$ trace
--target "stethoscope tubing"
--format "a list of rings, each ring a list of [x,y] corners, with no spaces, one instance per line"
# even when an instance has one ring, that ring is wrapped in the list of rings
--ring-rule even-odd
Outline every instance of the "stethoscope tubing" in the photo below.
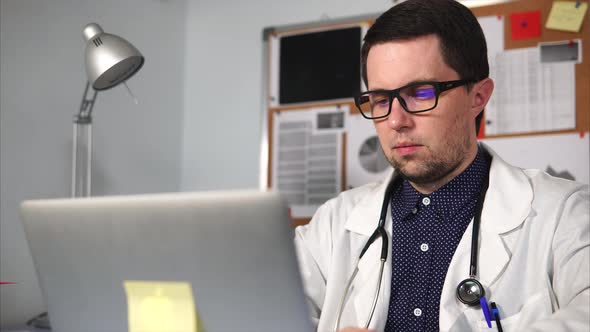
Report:
[[[334,332],[337,332],[339,327],[342,314],[346,298],[349,292],[353,282],[359,270],[358,267],[358,262],[356,267],[348,281],[343,295],[339,304],[337,311],[337,318],[334,325]],[[383,272],[386,261],[387,260],[382,258],[380,265],[379,277],[375,293],[373,297],[373,302],[368,316],[364,328],[366,329],[368,328],[373,315],[376,308],[378,297],[380,290],[383,277]]]
[[[337,318],[334,325],[334,332],[337,332],[339,327],[341,317],[344,306],[344,304],[350,288],[359,270],[358,267],[358,262],[357,265],[347,283],[344,294],[342,297],[337,310]]]
[[[390,182],[385,191],[378,227],[371,236],[361,251],[356,267],[348,281],[337,310],[337,316],[334,326],[334,332],[338,331],[342,314],[346,300],[353,282],[358,272],[358,266],[363,256],[373,242],[379,237],[381,237],[382,243],[380,271],[375,293],[373,297],[371,309],[364,327],[368,328],[376,307],[383,277],[384,266],[388,256],[388,236],[385,230],[385,224],[387,212],[393,189],[402,179],[401,175],[394,176],[395,180]],[[486,174],[482,186],[477,202],[473,223],[469,275],[481,289],[482,293],[486,291],[477,279],[477,262],[479,239],[479,228],[483,209],[483,205],[489,184],[489,174]],[[471,306],[473,305],[462,300],[459,296],[459,288],[463,282],[457,288],[457,297],[464,303]],[[484,149],[484,153],[489,157],[489,154]]]
[[[378,297],[380,290],[383,277],[383,273],[386,260],[387,259],[381,259],[380,269],[378,282],[375,293],[373,297],[373,301],[369,315],[364,326],[365,329],[368,329],[371,320],[377,305]]]
[[[361,251],[356,267],[348,281],[337,310],[337,317],[334,326],[334,332],[338,331],[345,302],[353,282],[358,272],[358,266],[363,256],[373,242],[379,237],[381,237],[382,245],[380,258],[381,262],[380,266],[379,277],[375,293],[372,302],[372,306],[365,324],[366,329],[369,325],[375,310],[382,282],[384,268],[388,255],[388,244],[389,240],[385,228],[385,223],[387,215],[387,210],[391,196],[392,189],[401,178],[399,175],[396,181],[390,181],[386,189],[383,202],[378,226],[369,239]]]
[[[489,186],[489,174],[484,179],[478,200],[476,204],[476,208],[473,223],[472,235],[471,252],[470,265],[469,274],[471,278],[476,278],[477,274],[477,267],[479,240],[479,229],[481,221],[481,216],[486,193]]]

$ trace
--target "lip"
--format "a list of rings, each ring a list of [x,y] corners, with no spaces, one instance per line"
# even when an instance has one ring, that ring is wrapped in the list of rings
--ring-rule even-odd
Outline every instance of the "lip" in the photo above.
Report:
[[[422,147],[421,145],[411,144],[402,144],[395,145],[394,149],[399,155],[404,156],[410,155],[413,154]]]

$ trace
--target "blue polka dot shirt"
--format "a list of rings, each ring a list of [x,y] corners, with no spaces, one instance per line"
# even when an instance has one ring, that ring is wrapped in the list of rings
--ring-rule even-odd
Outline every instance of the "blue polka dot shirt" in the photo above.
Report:
[[[471,165],[463,172],[448,183],[429,195],[422,194],[415,190],[406,179],[393,189],[391,207],[393,225],[392,230],[392,249],[391,258],[392,270],[390,303],[385,331],[439,331],[439,310],[441,293],[448,268],[455,251],[475,212],[477,200],[485,177],[489,170],[489,161],[484,151],[480,149]],[[469,266],[464,266],[465,277],[468,278]]]

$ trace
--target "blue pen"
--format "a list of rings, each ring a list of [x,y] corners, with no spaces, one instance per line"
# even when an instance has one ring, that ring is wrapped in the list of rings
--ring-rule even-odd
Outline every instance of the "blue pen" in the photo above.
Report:
[[[485,297],[481,297],[480,300],[480,304],[485,318],[488,326],[490,328],[492,327],[490,313],[489,308],[487,304],[487,301]]]
[[[491,312],[496,322],[497,328],[497,329],[499,332],[503,332],[502,326],[500,320],[500,316],[499,311],[496,306],[496,304],[495,302],[491,302],[490,304],[492,309]]]

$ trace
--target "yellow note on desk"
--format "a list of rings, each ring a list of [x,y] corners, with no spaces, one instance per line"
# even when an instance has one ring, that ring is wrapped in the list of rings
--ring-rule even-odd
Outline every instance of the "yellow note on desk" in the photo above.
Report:
[[[144,281],[124,281],[124,287],[126,292],[128,307],[128,312],[129,332],[202,332],[204,331],[197,313],[192,294],[192,290],[190,284],[185,282],[166,282]]]
[[[550,29],[574,32],[579,32],[588,7],[588,3],[580,1],[555,1],[550,12],[546,25],[546,28]]]

